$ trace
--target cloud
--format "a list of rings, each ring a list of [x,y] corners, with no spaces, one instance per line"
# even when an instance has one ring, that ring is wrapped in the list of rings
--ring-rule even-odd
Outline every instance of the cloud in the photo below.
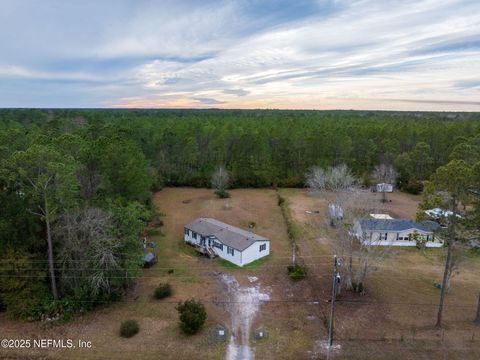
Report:
[[[226,102],[222,101],[221,101],[210,98],[193,98],[193,100],[199,102],[203,104],[214,105],[222,104]]]
[[[250,92],[243,89],[224,89],[223,92],[225,94],[230,94],[240,96],[245,96],[249,94]]]
[[[478,18],[480,2],[471,0],[419,1],[407,0],[391,2],[322,0],[318,1],[256,0],[187,2],[112,1],[72,3],[52,0],[40,3],[33,1],[17,2],[6,1],[0,13],[0,44],[2,51],[0,62],[0,107],[24,101],[24,106],[40,105],[45,99],[30,88],[41,92],[42,82],[53,100],[58,93],[58,106],[69,106],[64,93],[77,96],[79,102],[92,106],[205,107],[215,106],[224,107],[338,108],[421,109],[433,107],[456,110],[478,110],[478,81],[471,76],[480,73],[480,25]]]

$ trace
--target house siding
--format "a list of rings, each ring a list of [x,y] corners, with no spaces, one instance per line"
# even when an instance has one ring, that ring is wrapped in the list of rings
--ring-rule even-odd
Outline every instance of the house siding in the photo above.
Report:
[[[270,249],[270,242],[268,241],[257,241],[249,247],[242,252],[242,265],[245,265],[263,257],[269,255]],[[261,245],[266,245],[266,249],[262,251],[259,250]]]
[[[422,238],[427,239],[426,247],[443,247],[443,242],[434,236],[433,232],[427,232],[413,228],[401,231],[396,231],[388,230],[384,231],[380,230],[368,231],[369,230],[364,231],[358,221],[354,222],[353,232],[359,240],[364,244],[382,246],[416,246],[416,240],[410,240],[410,236],[417,232],[421,239]],[[402,240],[398,239],[402,237]]]
[[[200,234],[197,234],[197,238],[196,240],[193,236],[194,232],[192,230],[185,228],[184,229],[184,240],[187,242],[192,243],[190,244],[200,245],[200,241],[201,237]]]
[[[270,241],[258,241],[242,251],[235,249],[233,249],[234,254],[228,253],[228,246],[224,244],[214,236],[205,237],[207,247],[209,243],[208,240],[210,240],[210,246],[216,255],[235,264],[236,265],[241,267],[269,254],[270,250]],[[193,236],[193,231],[184,227],[184,240],[189,243],[201,246],[201,237],[199,233],[196,240]],[[213,240],[223,245],[223,249],[213,246]],[[265,245],[266,249],[262,251],[259,251],[261,245]]]

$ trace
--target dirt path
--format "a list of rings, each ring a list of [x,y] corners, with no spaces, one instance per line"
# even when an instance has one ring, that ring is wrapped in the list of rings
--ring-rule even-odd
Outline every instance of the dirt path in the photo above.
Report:
[[[259,284],[252,286],[241,286],[234,276],[227,274],[221,274],[221,280],[225,286],[231,302],[227,306],[227,310],[231,317],[231,339],[227,349],[226,360],[254,360],[254,353],[249,344],[251,327],[254,319],[258,313],[262,301],[268,301],[270,298],[270,291],[261,288]]]

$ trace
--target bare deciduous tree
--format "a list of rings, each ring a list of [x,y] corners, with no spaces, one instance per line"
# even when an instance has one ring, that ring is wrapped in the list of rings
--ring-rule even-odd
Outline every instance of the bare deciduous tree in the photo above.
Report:
[[[326,184],[326,174],[324,169],[320,167],[315,166],[311,168],[310,168],[308,172],[306,174],[306,180],[305,184],[312,192],[316,192],[325,190]]]
[[[89,208],[65,214],[59,219],[54,228],[55,237],[60,245],[57,257],[60,268],[61,279],[63,287],[72,291],[84,284],[88,284],[93,294],[97,294],[101,291],[110,292],[110,280],[114,271],[118,269],[118,260],[115,252],[119,245],[117,240],[112,237],[110,230],[112,224],[110,215],[101,209]]]
[[[306,186],[312,191],[320,191],[329,190],[335,192],[341,192],[349,189],[353,185],[356,180],[348,167],[344,163],[325,170],[319,167],[313,167],[306,173]]]
[[[229,182],[229,176],[227,171],[224,166],[219,166],[216,170],[212,176],[211,180],[211,184],[215,191],[218,197],[223,198],[230,196],[226,190],[228,188]]]
[[[329,202],[329,208],[331,223],[335,228],[334,236],[335,240],[334,249],[342,265],[340,270],[346,290],[352,290],[363,292],[367,276],[372,270],[388,253],[388,247],[372,245],[368,240],[359,241],[352,232],[353,221],[357,217],[364,217],[378,210],[379,202],[376,195],[362,190],[354,186],[356,180],[346,165],[342,164],[326,170],[316,167],[311,168],[306,175],[306,184],[312,192],[317,193]],[[331,199],[333,195],[333,203]]]
[[[376,166],[373,172],[373,178],[377,181],[381,183],[385,183],[389,184],[394,185],[398,177],[398,173],[392,165],[383,163]],[[387,201],[386,189],[382,189],[381,194],[382,192],[382,203]]]
[[[391,249],[387,246],[379,246],[373,243],[366,233],[358,234],[354,234],[353,229],[354,220],[357,218],[368,217],[371,212],[375,213],[381,211],[378,207],[379,203],[374,194],[359,189],[355,189],[344,195],[340,200],[344,211],[344,217],[337,228],[336,237],[336,252],[344,265],[340,267],[346,290],[353,290],[363,293],[368,275],[377,264],[381,263],[388,254]]]

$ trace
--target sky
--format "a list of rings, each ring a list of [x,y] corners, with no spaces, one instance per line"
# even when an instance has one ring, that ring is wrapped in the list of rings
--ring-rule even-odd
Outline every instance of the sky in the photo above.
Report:
[[[87,108],[213,108],[420,110],[433,111],[480,111],[480,0],[311,0],[168,1],[124,0],[0,0],[0,107]]]

